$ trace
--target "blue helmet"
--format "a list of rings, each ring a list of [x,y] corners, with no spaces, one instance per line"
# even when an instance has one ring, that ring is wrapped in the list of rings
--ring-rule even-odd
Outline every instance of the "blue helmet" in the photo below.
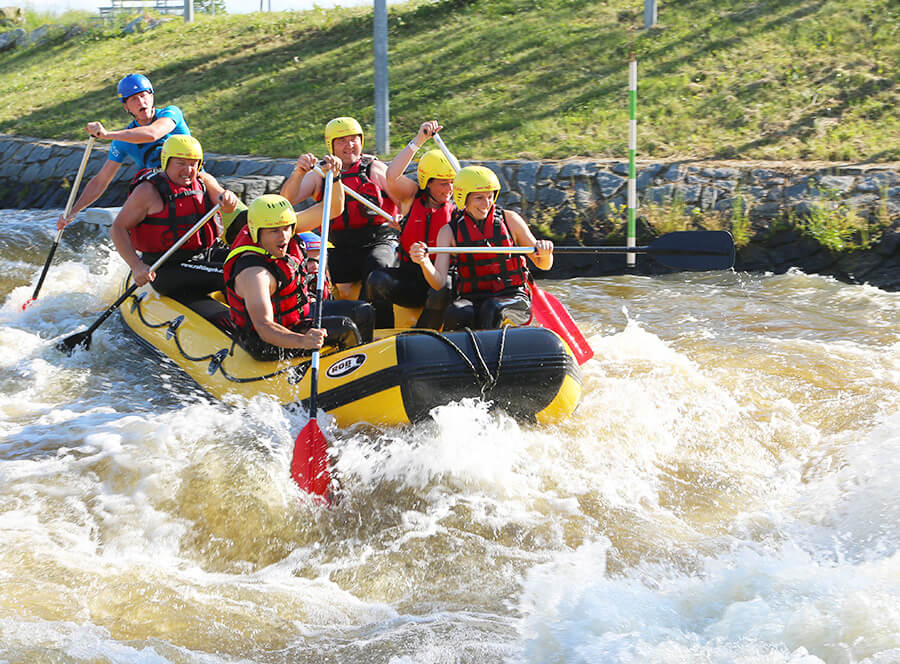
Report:
[[[321,246],[321,237],[315,233],[310,231],[299,233],[299,237],[304,244],[307,250],[318,250]]]
[[[307,251],[314,250],[321,250],[321,239],[319,235],[311,231],[306,231],[298,234],[298,236],[304,244]],[[331,248],[334,246],[329,240],[327,247]]]
[[[153,94],[153,88],[149,79],[145,76],[141,74],[128,74],[120,80],[117,86],[117,91],[123,104],[129,97],[144,91],[148,91]]]

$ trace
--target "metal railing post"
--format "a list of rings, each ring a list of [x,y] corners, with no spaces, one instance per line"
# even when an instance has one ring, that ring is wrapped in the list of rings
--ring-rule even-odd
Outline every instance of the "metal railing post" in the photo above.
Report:
[[[657,11],[657,4],[656,0],[644,0],[644,28],[649,28],[656,25],[658,16]]]
[[[389,94],[388,71],[388,38],[386,0],[374,0],[373,40],[374,44],[374,88],[376,147],[376,154],[385,156],[390,150],[389,125]]]

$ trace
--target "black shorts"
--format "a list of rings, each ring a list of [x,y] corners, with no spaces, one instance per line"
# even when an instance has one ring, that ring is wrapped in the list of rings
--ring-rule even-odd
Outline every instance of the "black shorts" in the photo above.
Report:
[[[396,263],[396,252],[398,244],[396,231],[386,226],[374,226],[356,230],[331,232],[329,239],[335,246],[328,250],[328,268],[332,283],[345,283],[364,282],[370,272],[376,269],[394,267]]]
[[[223,265],[229,251],[227,247],[219,244],[211,248],[200,251],[177,251],[161,266],[156,271],[156,277],[151,283],[154,289],[161,294],[185,303],[204,298],[209,294],[224,289]],[[146,252],[142,254],[142,260],[146,265],[151,265],[163,254]]]

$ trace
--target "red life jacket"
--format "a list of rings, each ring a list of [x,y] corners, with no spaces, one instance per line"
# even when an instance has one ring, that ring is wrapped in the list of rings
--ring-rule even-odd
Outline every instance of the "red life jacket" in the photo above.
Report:
[[[393,200],[388,197],[387,193],[370,178],[370,170],[375,157],[371,155],[363,155],[361,159],[341,171],[340,182],[361,195],[389,214],[396,214],[397,207]],[[385,220],[348,195],[345,199],[345,206],[341,217],[333,219],[330,224],[331,229],[339,232],[345,230],[362,228],[368,226],[380,226],[384,224]]]
[[[458,278],[456,282],[457,293],[463,296],[475,293],[493,294],[514,287],[522,286],[527,282],[525,262],[521,255],[483,254],[469,254],[461,253],[456,255],[456,263],[458,267]],[[493,205],[480,230],[475,221],[464,211],[456,211],[449,222],[454,233],[457,246],[483,246],[506,247],[516,246],[505,222],[503,210]]]
[[[249,233],[249,229],[246,225],[238,234],[224,265],[225,293],[232,321],[237,329],[252,330],[252,323],[247,312],[245,301],[234,290],[235,279],[241,270],[252,265],[260,265],[269,271],[276,280],[276,291],[271,296],[275,321],[285,327],[292,329],[298,326],[309,314],[310,303],[306,289],[305,270],[306,256],[295,237],[290,239],[285,257],[277,259],[257,244],[253,243]],[[258,260],[243,266],[235,272],[235,266],[239,257],[247,253],[257,254]]]
[[[424,204],[427,193],[421,192],[416,196],[406,217],[402,220],[399,241],[400,246],[398,251],[401,262],[406,263],[412,263],[409,253],[411,246],[417,242],[425,242],[428,247],[437,246],[437,237],[440,230],[448,223],[455,208],[449,201],[438,208],[431,208]]]
[[[192,187],[175,184],[161,171],[144,176],[141,181],[151,182],[163,201],[163,208],[160,212],[148,215],[137,226],[129,231],[132,243],[136,251],[155,253],[165,252],[201,218],[213,205],[202,181],[195,179]],[[181,246],[182,251],[206,249],[213,246],[219,233],[219,216],[217,213]],[[136,180],[133,187],[141,182]]]

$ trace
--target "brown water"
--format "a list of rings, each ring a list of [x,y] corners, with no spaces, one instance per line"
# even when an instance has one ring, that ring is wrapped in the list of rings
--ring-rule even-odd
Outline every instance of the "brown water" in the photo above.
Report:
[[[91,351],[63,357],[53,343],[93,321],[111,301],[124,264],[88,231],[68,230],[39,300],[22,313],[54,236],[51,212],[1,211],[0,224],[0,662],[435,662],[900,662],[900,301],[898,295],[799,273],[780,275],[721,273],[584,279],[542,283],[569,307],[597,354],[584,368],[584,400],[573,418],[556,428],[521,425],[476,403],[452,404],[419,426],[394,430],[328,430],[345,492],[333,510],[317,509],[298,493],[287,472],[292,443],[304,421],[263,398],[231,407],[209,399],[177,371],[134,344],[114,317],[94,335]]]

